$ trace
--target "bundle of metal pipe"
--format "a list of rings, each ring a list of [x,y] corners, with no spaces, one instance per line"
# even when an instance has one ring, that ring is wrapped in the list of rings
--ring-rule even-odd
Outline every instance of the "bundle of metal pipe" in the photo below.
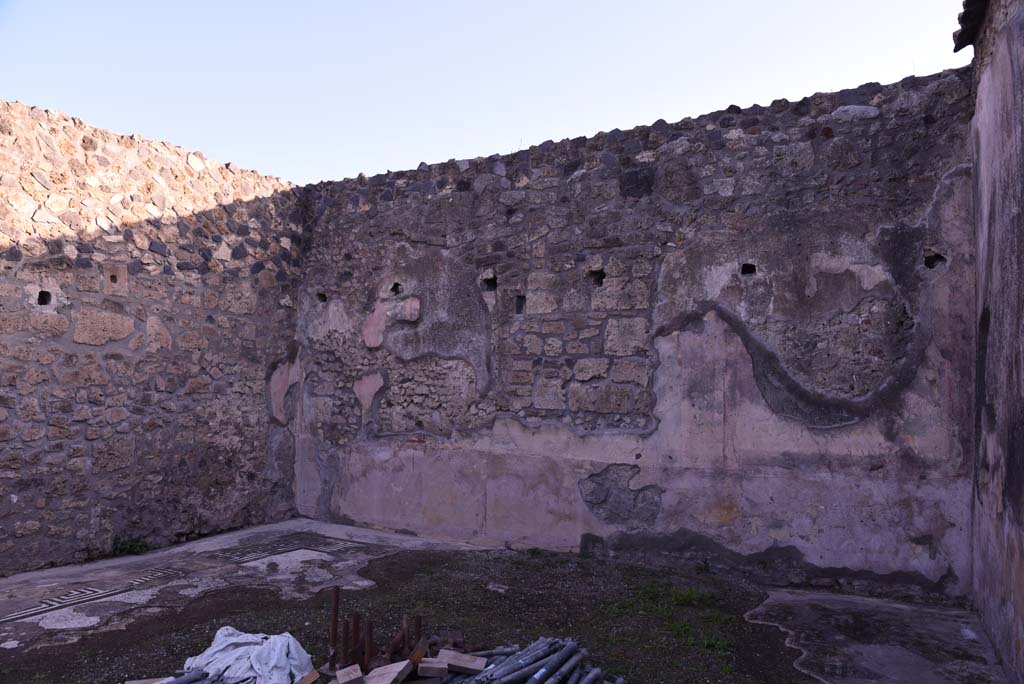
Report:
[[[543,637],[520,650],[516,647],[505,647],[482,652],[480,656],[495,654],[488,662],[487,669],[475,675],[462,675],[449,680],[449,684],[606,684],[627,684],[623,678],[613,679],[601,670],[586,662],[588,653],[574,641]]]

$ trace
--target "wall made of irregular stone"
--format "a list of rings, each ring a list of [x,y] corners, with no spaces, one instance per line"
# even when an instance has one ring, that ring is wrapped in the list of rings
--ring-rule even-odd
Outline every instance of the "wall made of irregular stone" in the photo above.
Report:
[[[974,55],[973,64],[976,85],[991,61],[1002,29],[1017,10],[1024,6],[1024,0],[987,0],[985,3],[984,20],[973,42]],[[976,0],[972,0],[975,4],[979,4]]]
[[[56,112],[0,101],[0,575],[165,544],[203,534],[279,518],[292,512],[293,439],[268,410],[268,379],[273,365],[288,356],[293,324],[292,298],[301,213],[294,188],[275,179],[215,163],[174,146],[99,130]]]
[[[514,154],[440,164],[309,188],[311,218],[298,316],[298,406],[295,414],[297,507],[305,515],[491,542],[573,549],[582,543],[611,552],[706,554],[772,570],[774,580],[829,584],[879,582],[958,595],[969,588],[974,300],[972,179],[964,140],[972,106],[970,72],[962,70],[755,107],[533,147]]]
[[[974,596],[990,636],[1012,672],[1015,682],[1024,683],[1024,340],[1024,160],[1024,5],[1017,3],[1016,14],[993,14],[985,30],[990,49],[980,75],[972,133],[976,170],[978,297],[977,337],[978,341],[976,426],[978,430],[974,517]]]

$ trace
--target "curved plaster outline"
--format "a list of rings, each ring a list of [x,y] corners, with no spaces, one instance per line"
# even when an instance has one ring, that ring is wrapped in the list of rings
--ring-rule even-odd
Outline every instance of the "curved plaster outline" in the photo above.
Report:
[[[653,337],[662,337],[702,325],[705,314],[714,311],[740,339],[750,358],[755,379],[764,400],[775,413],[804,423],[811,429],[831,429],[855,424],[898,396],[912,381],[923,358],[930,335],[930,327],[918,317],[914,319],[914,328],[907,351],[882,384],[863,397],[851,399],[828,394],[806,386],[790,373],[779,356],[764,343],[735,312],[728,307],[715,301],[704,301],[688,312],[680,314],[654,331]],[[770,393],[770,387],[776,387],[800,403],[823,409],[834,419],[817,424],[810,422],[811,415],[800,415],[784,406],[781,398]]]

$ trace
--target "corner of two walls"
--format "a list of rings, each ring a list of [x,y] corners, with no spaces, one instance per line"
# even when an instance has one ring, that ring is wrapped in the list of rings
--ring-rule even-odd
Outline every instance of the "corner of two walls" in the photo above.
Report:
[[[309,188],[309,244],[298,301],[297,507],[308,516],[497,544],[590,549],[623,556],[707,559],[757,569],[767,580],[902,594],[963,595],[970,587],[970,474],[973,466],[972,399],[974,355],[972,179],[965,139],[973,102],[970,72],[959,71],[742,109],[736,107],[697,118],[542,145],[510,155],[458,161]]]
[[[268,369],[287,356],[292,336],[302,217],[301,198],[295,188],[276,179],[216,163],[173,146],[97,129],[57,112],[0,101],[0,575],[163,545],[219,531],[279,519],[293,513],[293,440],[268,415]]]
[[[994,641],[1020,681],[1024,681],[1024,371],[1019,338],[1024,189],[1024,15],[1019,0],[996,0],[977,45],[977,112],[973,121],[974,179],[964,145],[972,93],[966,70],[755,107],[537,146],[511,155],[456,161],[365,179],[298,188],[161,143],[95,129],[62,114],[0,101],[0,575],[161,544],[293,514],[493,543],[569,548],[677,562],[680,557],[741,566],[769,581],[918,595],[962,595],[971,589]]]

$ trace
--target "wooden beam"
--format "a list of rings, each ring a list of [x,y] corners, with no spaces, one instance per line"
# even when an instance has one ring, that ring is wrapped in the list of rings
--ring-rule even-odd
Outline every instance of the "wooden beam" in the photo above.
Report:
[[[439,677],[446,680],[449,671],[448,664],[441,660],[429,658],[423,658],[420,662],[418,667],[417,674],[421,677]]]
[[[338,684],[364,684],[364,679],[362,669],[357,663],[338,671],[336,674]]]
[[[446,649],[442,649],[439,653],[436,659],[447,663],[449,671],[454,672],[468,674],[476,674],[483,671],[486,667],[487,659],[483,657],[471,656],[459,652]]]
[[[414,667],[410,661],[406,660],[390,665],[379,667],[370,672],[365,678],[365,684],[397,684],[407,678],[412,672]]]

